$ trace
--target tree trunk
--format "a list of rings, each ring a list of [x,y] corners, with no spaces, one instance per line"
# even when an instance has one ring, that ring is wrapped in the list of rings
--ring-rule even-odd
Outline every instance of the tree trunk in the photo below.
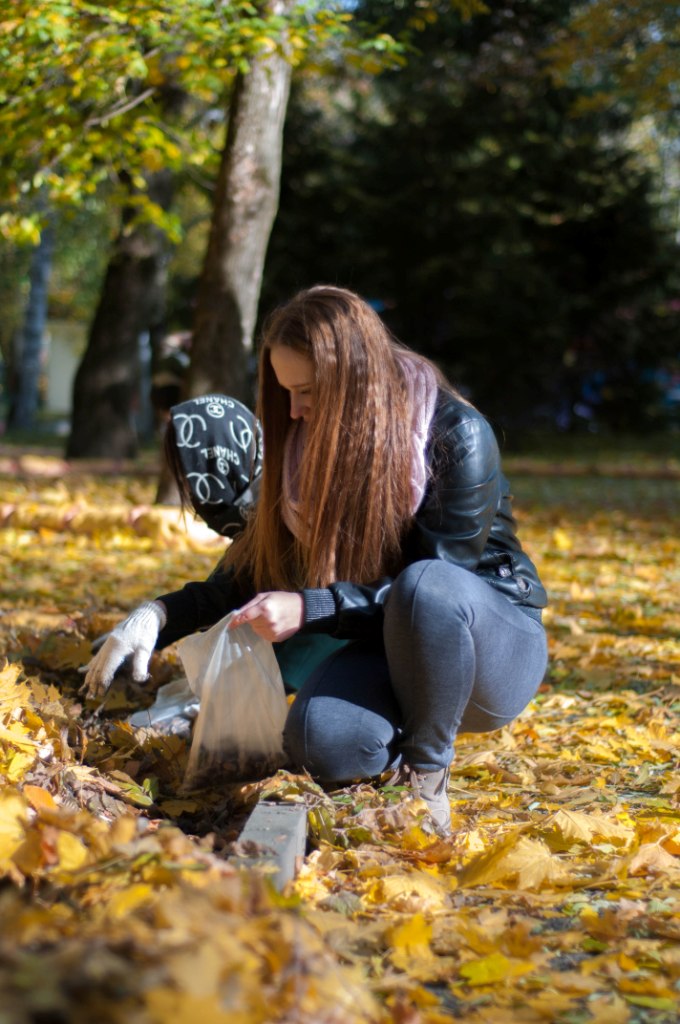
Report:
[[[53,248],[53,228],[48,224],[42,231],[40,242],[34,251],[30,269],[30,289],[16,361],[17,370],[17,390],[12,402],[8,425],[11,430],[29,430],[34,427],[39,401],[39,388],[48,300],[48,287]]]
[[[140,391],[140,334],[151,329],[163,312],[168,242],[161,230],[146,226],[125,230],[133,211],[125,210],[122,219],[122,227],[106,272],[100,299],[90,331],[87,348],[74,381],[72,424],[66,451],[67,458],[134,458],[139,450],[135,414],[141,398]],[[173,179],[171,171],[155,174],[148,188],[150,198],[167,211],[171,203]]]
[[[278,206],[280,181],[283,126],[289,93],[291,67],[281,55],[273,54],[254,60],[248,73],[237,77],[231,99],[227,135],[218,178],[209,241],[198,290],[188,394],[194,396],[213,391],[225,392],[252,405],[249,375],[255,326],[266,250]],[[285,17],[295,6],[295,0],[279,0],[266,5],[271,12]]]

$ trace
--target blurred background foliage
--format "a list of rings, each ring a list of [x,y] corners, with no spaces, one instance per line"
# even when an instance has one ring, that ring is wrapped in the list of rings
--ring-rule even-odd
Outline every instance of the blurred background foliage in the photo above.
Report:
[[[512,440],[529,431],[611,433],[668,430],[680,426],[678,87],[677,49],[680,6],[656,0],[627,5],[604,0],[513,0],[483,4],[436,0],[362,0],[339,6],[339,22],[317,26],[306,41],[301,26],[285,129],[280,203],[264,269],[260,315],[298,289],[322,281],[351,287],[372,301],[401,341],[434,358]],[[31,256],[40,230],[39,195],[50,175],[32,173],[39,135],[73,130],[68,159],[62,149],[45,159],[56,178],[48,212],[56,225],[47,316],[91,322],[120,222],[121,191],[129,204],[132,174],[137,220],[166,233],[164,331],[192,330],[199,273],[207,245],[225,103],[235,72],[248,57],[240,25],[201,21],[209,5],[183,0],[138,36],[133,6],[120,0],[110,10],[124,10],[126,31],[119,40],[114,25],[79,64],[79,39],[44,50],[33,68],[33,86],[48,72],[86,94],[92,89],[123,112],[108,119],[95,113],[99,99],[90,97],[84,134],[65,90],[56,122],[28,92],[28,78],[9,80],[0,101],[0,185],[0,293],[4,314],[0,328],[6,395],[17,366],[17,342],[28,297]],[[149,201],[143,180],[161,170],[173,173],[172,203],[162,210]],[[26,124],[21,136],[10,141],[6,129],[20,113]],[[5,27],[16,8],[3,0]],[[137,75],[136,93],[120,81]]]
[[[425,23],[406,67],[370,81],[341,74],[334,83],[298,81],[289,111],[281,206],[270,247],[264,306],[315,277],[348,285],[377,300],[386,320],[403,340],[438,360],[495,421],[514,426],[551,425],[563,430],[596,424],[618,430],[648,429],[668,419],[659,391],[657,370],[678,356],[677,192],[670,192],[631,137],[634,120],[624,101],[580,111],[581,88],[575,67],[569,83],[558,83],[546,53],[569,21],[573,4],[517,2],[493,5],[488,14],[466,23],[440,3],[437,18]],[[361,6],[371,18],[381,14],[389,31],[397,34],[410,18],[413,6],[370,0]]]

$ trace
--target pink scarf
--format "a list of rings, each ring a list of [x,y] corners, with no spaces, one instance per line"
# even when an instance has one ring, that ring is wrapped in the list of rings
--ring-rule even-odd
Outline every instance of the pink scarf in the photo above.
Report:
[[[416,512],[424,496],[428,475],[425,453],[429,430],[437,400],[438,385],[436,376],[431,367],[411,357],[409,353],[400,351],[397,357],[405,375],[412,428],[411,487],[412,495],[412,513]],[[303,533],[299,499],[299,476],[303,458],[307,424],[302,419],[291,422],[285,443],[283,467],[282,496],[282,514],[284,522],[293,535],[301,541]]]

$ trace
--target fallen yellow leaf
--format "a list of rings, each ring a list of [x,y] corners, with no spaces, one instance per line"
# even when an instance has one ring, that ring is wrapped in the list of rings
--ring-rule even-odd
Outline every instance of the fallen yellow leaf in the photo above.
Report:
[[[429,949],[432,937],[432,925],[425,920],[422,914],[416,913],[409,920],[388,928],[385,933],[385,941],[394,948],[407,950],[412,955],[421,949]]]
[[[68,832],[60,831],[56,845],[57,854],[59,859],[59,869],[66,871],[75,871],[82,867],[88,860],[88,851],[80,838]]]
[[[106,909],[107,916],[114,920],[121,920],[139,907],[155,899],[157,894],[149,884],[137,883],[128,886],[113,895],[107,904]]]
[[[513,833],[504,838],[496,847],[475,858],[464,867],[458,877],[459,885],[468,887],[474,885],[505,883],[515,880],[521,889],[537,889],[545,885],[560,884],[568,879],[568,870],[543,842]]]
[[[388,904],[397,908],[404,905],[405,901],[417,899],[423,907],[441,906],[447,896],[447,889],[438,879],[415,871],[411,873],[388,875],[379,879],[371,885],[365,898],[370,903]]]
[[[0,793],[0,871],[7,868],[13,856],[24,841],[28,810],[26,802],[22,796],[14,790],[9,789]]]
[[[573,546],[573,541],[569,534],[563,528],[557,528],[553,530],[552,537],[555,547],[562,552],[567,552],[572,550]]]
[[[482,958],[467,962],[460,967],[459,971],[460,975],[469,986],[491,985],[509,978],[516,977],[532,972],[536,969],[531,961],[525,961],[511,960],[501,953],[496,952]]]

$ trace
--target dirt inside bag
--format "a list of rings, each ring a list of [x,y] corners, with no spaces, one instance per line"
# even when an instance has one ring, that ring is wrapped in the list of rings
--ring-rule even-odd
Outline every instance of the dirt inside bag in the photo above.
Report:
[[[229,631],[228,626],[232,616],[228,615],[208,630],[185,638],[178,643],[177,649],[191,688],[201,702],[195,723],[184,785],[195,787],[220,778],[258,778],[275,771],[284,762],[282,734],[288,708],[281,674],[271,643],[262,639],[246,624]]]

